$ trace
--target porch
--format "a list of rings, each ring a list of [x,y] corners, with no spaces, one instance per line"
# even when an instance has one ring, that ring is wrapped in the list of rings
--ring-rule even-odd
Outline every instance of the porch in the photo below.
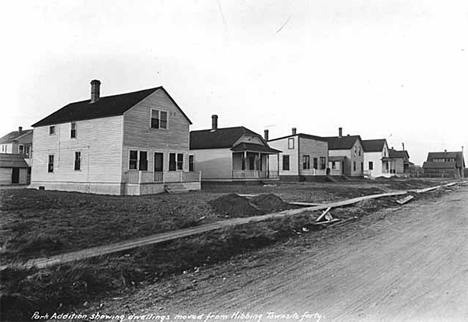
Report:
[[[183,171],[157,172],[132,170],[131,170],[124,173],[123,184],[123,195],[141,195],[162,193],[173,189],[171,188],[176,188],[179,190],[191,191],[190,190],[201,190],[201,172]]]
[[[279,151],[268,147],[254,144],[242,143],[232,149],[232,179],[237,181],[238,180],[272,179],[279,180],[279,170],[269,170],[269,155],[279,153]]]

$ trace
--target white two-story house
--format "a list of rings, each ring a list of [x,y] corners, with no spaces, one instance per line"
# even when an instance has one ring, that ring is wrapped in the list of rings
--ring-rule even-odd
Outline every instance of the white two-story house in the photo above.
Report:
[[[175,185],[182,185],[188,190],[200,190],[200,174],[195,172],[193,166],[193,157],[189,152],[189,128],[191,121],[163,87],[159,87],[123,94],[100,97],[100,81],[94,79],[91,83],[91,98],[69,104],[34,124],[33,144],[34,148],[31,187],[43,189],[73,191],[103,194],[124,195],[133,195],[150,194],[163,192]]]

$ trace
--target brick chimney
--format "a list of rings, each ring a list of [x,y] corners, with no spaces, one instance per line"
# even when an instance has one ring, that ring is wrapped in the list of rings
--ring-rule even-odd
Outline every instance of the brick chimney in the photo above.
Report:
[[[292,135],[296,135],[297,134],[297,130],[294,126],[292,129]]]
[[[212,115],[212,131],[216,131],[218,128],[218,116],[216,115]]]
[[[342,127],[339,127],[339,138],[342,138]]]
[[[100,86],[101,82],[100,81],[95,79],[91,81],[91,98],[90,103],[94,103],[99,100],[100,96]]]
[[[405,151],[405,145],[403,141],[402,144],[402,150]]]
[[[22,129],[24,129],[20,126],[19,125],[18,130],[20,136],[22,133]]]
[[[268,141],[269,139],[269,131],[270,130],[266,129],[264,131],[264,137],[265,141]]]

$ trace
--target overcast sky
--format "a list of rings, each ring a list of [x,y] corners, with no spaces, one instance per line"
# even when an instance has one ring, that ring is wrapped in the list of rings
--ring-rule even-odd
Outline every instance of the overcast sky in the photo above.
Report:
[[[340,125],[345,134],[359,134],[364,139],[386,138],[391,146],[400,149],[403,141],[413,162],[421,165],[429,151],[468,149],[468,1],[412,0],[361,0],[261,1],[257,0],[115,1],[12,1],[4,4],[0,16],[0,32],[3,45],[0,54],[2,100],[0,122],[0,135],[4,135],[21,125],[25,128],[70,102],[89,98],[91,79],[101,79],[101,97],[163,85],[192,120],[192,129],[210,128],[212,114],[219,114],[219,127],[243,125],[261,134],[268,127],[271,138],[288,135],[293,127],[304,133],[326,136],[337,135]]]

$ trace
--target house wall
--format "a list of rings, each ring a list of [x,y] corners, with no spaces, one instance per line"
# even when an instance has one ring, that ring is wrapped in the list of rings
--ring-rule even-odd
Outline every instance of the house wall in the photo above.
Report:
[[[300,174],[306,176],[322,176],[326,175],[326,169],[328,166],[328,143],[307,138],[299,137],[299,152],[300,170]],[[310,156],[310,169],[303,169],[302,161],[304,155]],[[320,169],[320,157],[325,157],[325,169]],[[317,158],[318,165],[318,169],[313,169],[313,158]]]
[[[293,136],[278,140],[270,141],[269,140],[268,144],[271,148],[276,149],[282,151],[279,155],[279,160],[277,155],[269,155],[269,170],[274,171],[279,170],[279,175],[281,180],[299,180],[299,157],[298,159],[299,149],[298,136]],[[283,155],[289,155],[290,163],[290,170],[283,170]],[[294,140],[294,148],[289,148],[288,141],[290,138]]]
[[[125,174],[129,169],[129,162],[130,150],[143,151],[148,151],[148,171],[154,171],[154,152],[164,153],[163,170],[166,181],[174,181],[180,176],[177,172],[189,170],[189,155],[192,154],[189,150],[189,129],[190,123],[163,90],[158,90],[146,98],[124,113],[123,136],[123,156],[122,160],[123,180],[125,180]],[[168,112],[168,124],[167,129],[156,129],[150,127],[151,109]],[[170,153],[183,154],[183,170],[169,171],[169,161]]]
[[[403,174],[404,172],[404,159],[402,158],[397,158],[399,159],[394,159],[395,169],[396,174]]]
[[[46,189],[97,193],[116,194],[121,194],[122,162],[123,116],[112,117],[80,121],[76,122],[77,126],[77,133],[76,138],[70,138],[71,123],[55,124],[55,135],[49,135],[49,126],[38,127],[34,129],[33,144],[34,148],[31,181],[31,187],[36,188],[42,186]],[[81,152],[81,170],[74,170],[75,152]],[[54,169],[53,173],[48,173],[48,155],[54,155]]]
[[[202,181],[213,181],[232,180],[233,159],[231,150],[227,148],[225,149],[210,149],[190,150],[190,152],[194,154],[195,162],[195,167],[197,171],[201,171]]]
[[[0,185],[10,185],[12,181],[12,168],[0,168]]]
[[[383,175],[383,164],[381,158],[382,160],[382,152],[365,152],[364,155],[364,171],[369,174],[373,177],[378,177]],[[370,170],[369,166],[369,162],[373,162],[373,170]]]

